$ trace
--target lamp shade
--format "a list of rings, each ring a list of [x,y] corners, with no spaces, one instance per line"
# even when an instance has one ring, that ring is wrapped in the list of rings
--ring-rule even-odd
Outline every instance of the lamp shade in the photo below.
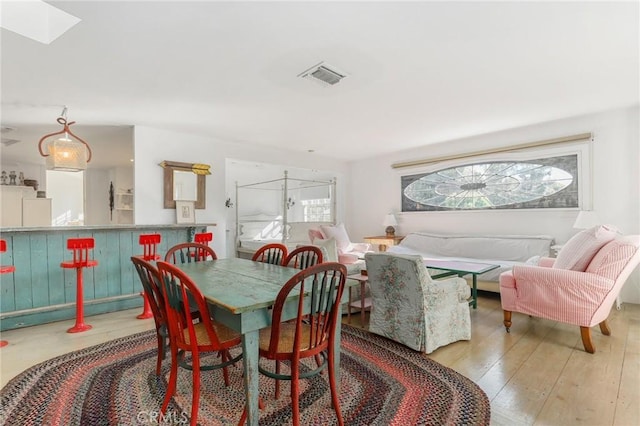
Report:
[[[573,228],[578,229],[587,229],[601,224],[600,219],[595,211],[580,211],[574,223]]]
[[[84,144],[68,138],[60,138],[48,142],[47,146],[49,154],[46,158],[46,165],[48,170],[71,171],[77,171],[86,170],[87,166],[87,150]]]
[[[385,226],[395,226],[398,224],[394,214],[387,214],[384,219],[382,225]]]

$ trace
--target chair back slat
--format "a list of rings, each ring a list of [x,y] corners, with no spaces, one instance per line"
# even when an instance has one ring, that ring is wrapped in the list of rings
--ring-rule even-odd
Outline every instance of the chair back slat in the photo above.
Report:
[[[180,243],[170,248],[165,255],[164,261],[175,265],[196,262],[210,260],[216,260],[217,256],[214,250],[210,247],[206,245],[198,243]]]
[[[166,323],[166,310],[164,305],[164,301],[160,285],[160,278],[159,271],[150,263],[144,259],[138,256],[132,256],[131,260],[137,272],[144,290],[147,296],[154,318],[157,329]]]
[[[197,310],[202,313],[209,313],[207,304],[200,290],[187,274],[174,265],[160,260],[157,264],[161,280],[161,287],[167,314],[167,321],[170,334],[181,349],[197,350],[198,340],[191,315],[192,311]],[[208,314],[202,314],[200,320],[204,323],[209,339],[213,347],[221,348],[221,344]]]
[[[213,233],[209,232],[210,233],[196,233],[194,236],[194,242],[202,244],[207,244],[213,240]]]
[[[276,243],[272,243],[263,246],[259,248],[253,256],[252,260],[264,263],[276,265],[282,265],[287,256],[288,252],[287,248],[284,244]]]
[[[67,240],[67,249],[72,250],[73,256],[73,263],[79,266],[86,265],[90,260],[90,250],[93,250],[95,243],[94,238],[71,238]]]
[[[277,358],[279,352],[283,347],[280,334],[283,308],[292,294],[298,294],[297,313],[294,323],[296,328],[293,340],[286,353],[293,353],[293,359],[301,358],[315,355],[327,349],[334,336],[338,319],[338,312],[346,280],[347,271],[344,265],[333,262],[329,262],[316,265],[303,270],[290,279],[281,289],[273,306],[271,336],[268,352],[268,357]]]
[[[157,248],[161,241],[161,234],[141,234],[139,237],[139,243],[143,248],[143,256],[142,254],[144,260],[155,260],[161,258],[157,253]]]
[[[298,269],[303,270],[323,262],[323,255],[321,250],[319,247],[311,246],[303,246],[295,249],[290,253],[287,256],[283,262],[283,266],[292,267]]]

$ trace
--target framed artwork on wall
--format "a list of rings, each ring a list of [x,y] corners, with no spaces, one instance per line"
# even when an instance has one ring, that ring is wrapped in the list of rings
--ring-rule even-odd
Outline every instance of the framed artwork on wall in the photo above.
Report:
[[[175,201],[176,205],[176,224],[188,224],[195,223],[195,205],[194,201]]]

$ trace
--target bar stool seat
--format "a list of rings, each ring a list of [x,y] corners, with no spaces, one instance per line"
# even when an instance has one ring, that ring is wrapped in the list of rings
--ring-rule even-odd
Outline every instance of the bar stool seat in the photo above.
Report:
[[[160,260],[161,256],[157,252],[157,248],[161,241],[161,234],[141,234],[139,237],[139,243],[143,248],[143,253],[139,258],[148,262]],[[149,301],[148,296],[144,290],[140,294],[143,298],[143,312],[135,317],[139,319],[144,319],[153,318],[153,313]]]
[[[61,262],[60,266],[65,269],[76,269],[76,284],[77,288],[76,297],[76,321],[75,325],[67,330],[68,333],[75,333],[90,330],[92,326],[84,323],[83,288],[83,269],[98,266],[98,261],[89,258],[89,251],[94,249],[95,243],[94,238],[71,238],[67,240],[67,248],[73,252],[73,260]]]
[[[11,265],[1,265],[0,268],[0,274],[11,273],[15,271],[15,266]],[[0,239],[0,253],[3,253],[7,251],[7,246],[6,241],[2,239],[1,241]],[[8,345],[8,341],[4,340],[0,340],[0,348],[5,346]]]

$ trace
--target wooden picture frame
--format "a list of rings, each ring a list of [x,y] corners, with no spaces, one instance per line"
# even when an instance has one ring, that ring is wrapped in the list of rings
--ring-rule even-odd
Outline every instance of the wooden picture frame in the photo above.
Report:
[[[176,201],[176,224],[190,224],[195,223],[195,206],[193,201]]]
[[[176,202],[173,197],[174,191],[174,171],[189,171],[197,174],[197,189],[196,187],[197,198],[194,205],[196,209],[206,209],[206,175],[210,174],[208,165],[203,164],[168,161],[164,160],[160,165],[164,170],[164,209],[171,209],[176,208]]]

